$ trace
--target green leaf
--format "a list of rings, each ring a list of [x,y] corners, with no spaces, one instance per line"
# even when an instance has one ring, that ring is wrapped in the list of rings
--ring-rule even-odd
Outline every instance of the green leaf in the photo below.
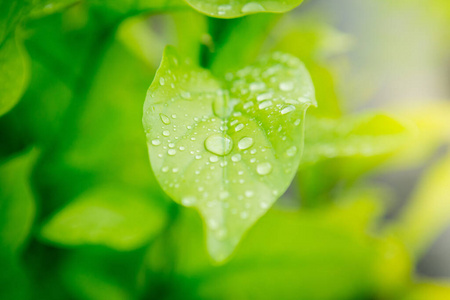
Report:
[[[119,250],[129,250],[138,248],[146,243],[162,229],[166,221],[166,215],[148,199],[142,195],[134,193],[127,189],[121,189],[117,187],[99,187],[81,195],[52,217],[41,229],[41,236],[46,240],[65,245],[74,246],[90,244],[97,245],[104,245]]]
[[[249,231],[247,236],[238,247],[232,260],[222,266],[212,266],[208,261],[201,239],[201,226],[194,215],[183,210],[174,226],[172,236],[173,249],[162,248],[158,250],[159,246],[155,245],[147,259],[154,269],[161,265],[161,261],[170,253],[175,252],[177,256],[171,260],[176,262],[175,267],[169,263],[169,270],[175,270],[175,276],[170,277],[170,299],[303,299],[314,300],[357,299],[369,299],[376,294],[391,292],[385,284],[399,286],[409,278],[410,264],[406,253],[401,247],[382,237],[374,238],[368,233],[375,220],[374,210],[378,207],[379,199],[355,196],[354,202],[347,198],[338,205],[331,205],[320,210],[309,210],[293,211],[272,209]],[[379,297],[379,299],[396,299],[388,297]]]
[[[0,40],[0,82],[3,82],[0,86],[0,116],[1,116],[8,112],[20,99],[26,87],[28,80],[28,60],[24,52],[23,46],[13,36],[3,41],[3,44]]]
[[[307,123],[306,128],[304,157],[302,163],[314,163],[323,159],[341,157],[368,157],[377,156],[394,153],[402,147],[410,136],[412,128],[409,123],[403,120],[398,120],[391,116],[384,114],[368,114],[338,119],[316,118],[310,118]]]
[[[195,9],[207,15],[218,18],[234,18],[250,14],[267,12],[280,13],[286,12],[301,4],[304,0],[286,0],[282,1],[260,0],[184,0]]]
[[[103,299],[120,300],[126,300],[137,299],[136,294],[139,270],[141,270],[143,251],[121,252],[117,252],[111,249],[96,247],[85,247],[70,252],[65,258],[61,265],[60,277],[61,277],[65,286],[69,289],[70,293],[78,299],[103,300]]]
[[[233,73],[228,73],[225,81],[219,81],[207,71],[178,56],[173,48],[167,48],[160,67],[148,92],[144,108],[143,124],[146,131],[151,164],[156,177],[167,194],[183,205],[196,207],[205,218],[208,235],[207,241],[209,252],[215,260],[220,261],[229,256],[245,231],[257,221],[287,188],[295,175],[300,159],[303,146],[303,127],[306,108],[315,103],[313,86],[307,71],[299,60],[289,55],[278,53],[263,58],[255,64]]]
[[[87,2],[94,7],[97,7],[102,14],[106,14],[114,17],[118,17],[123,20],[124,18],[144,13],[157,12],[163,12],[171,10],[180,9],[188,6],[181,0],[88,0]]]
[[[11,159],[0,166],[0,250],[5,252],[14,253],[19,250],[29,234],[33,222],[35,211],[34,197],[29,184],[31,168],[36,159],[37,154],[37,150],[32,150],[18,157]]]
[[[427,300],[431,299],[436,300],[445,300],[450,299],[450,282],[442,280],[443,281],[433,281],[429,280],[431,281],[426,281],[418,283],[419,284],[414,285],[410,292],[404,297],[400,299],[404,300]]]
[[[437,162],[424,177],[417,189],[410,203],[406,208],[395,225],[400,235],[412,252],[419,258],[428,247],[445,229],[450,223],[450,154],[444,158]]]

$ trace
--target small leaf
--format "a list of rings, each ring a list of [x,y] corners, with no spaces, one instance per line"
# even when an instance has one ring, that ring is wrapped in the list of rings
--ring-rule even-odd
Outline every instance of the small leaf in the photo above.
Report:
[[[304,0],[289,0],[283,1],[261,0],[188,0],[184,0],[195,9],[207,15],[218,18],[234,18],[250,14],[261,13],[265,12],[282,13],[291,10],[302,3]]]
[[[450,155],[447,154],[445,158],[439,161],[425,176],[414,195],[410,205],[404,211],[396,225],[398,229],[400,236],[404,239],[405,243],[416,256],[420,257],[428,247],[447,227],[450,223]]]
[[[32,225],[35,213],[35,204],[33,195],[29,183],[31,168],[36,160],[37,154],[37,150],[32,150],[27,153],[12,159],[0,165],[0,252],[4,251],[10,254],[15,253],[21,248],[28,235]]]
[[[20,99],[27,85],[29,68],[28,67],[28,61],[22,48],[22,47],[15,38],[11,37],[6,39],[2,44],[0,41],[0,82],[3,82],[0,86],[0,116],[1,116],[10,110]]]
[[[190,61],[179,57],[172,48],[167,48],[162,63],[148,92],[144,108],[143,124],[147,134],[147,140],[152,168],[163,189],[176,201],[186,206],[196,207],[206,220],[208,249],[213,259],[220,261],[229,256],[246,230],[256,222],[288,187],[297,170],[303,146],[303,127],[306,108],[315,103],[313,85],[306,69],[299,60],[289,55],[278,53],[263,58],[253,65],[226,75],[226,79],[222,82],[212,76],[208,71],[193,65]]]
[[[313,163],[322,159],[340,157],[368,157],[394,153],[404,145],[411,133],[410,125],[385,114],[369,114],[360,116],[337,119],[319,118],[310,118],[306,125],[305,148],[303,162],[308,163]]]
[[[116,187],[100,187],[85,193],[68,205],[55,215],[42,227],[41,236],[45,239],[59,244],[74,246],[90,244],[97,245],[104,245],[119,250],[131,250],[142,246],[157,234],[165,224],[166,215],[161,213],[157,207],[146,198]]]

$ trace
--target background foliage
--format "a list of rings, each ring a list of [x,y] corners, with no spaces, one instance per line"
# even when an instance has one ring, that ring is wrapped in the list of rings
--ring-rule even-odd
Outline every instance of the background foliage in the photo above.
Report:
[[[411,1],[308,1],[286,14],[259,13],[267,1],[238,1],[239,8],[224,9],[197,6],[200,1],[162,0],[117,1],[109,0],[24,0],[18,1],[0,0],[0,299],[408,299],[450,299],[450,262],[447,235],[450,217],[449,103],[443,100],[450,95],[448,90],[449,4],[445,0]],[[286,193],[244,235],[231,256],[224,262],[213,261],[207,251],[202,217],[193,209],[177,204],[162,190],[149,163],[142,117],[145,97],[167,44],[174,45],[178,51],[220,79],[225,73],[253,64],[259,56],[280,50],[303,61],[313,80],[318,106],[309,108],[305,123],[303,156],[297,173]],[[281,1],[284,5],[266,10],[285,13],[302,1]]]

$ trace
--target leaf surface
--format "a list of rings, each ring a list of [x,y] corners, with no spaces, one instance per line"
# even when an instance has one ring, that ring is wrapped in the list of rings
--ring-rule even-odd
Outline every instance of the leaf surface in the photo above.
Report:
[[[403,238],[406,244],[417,257],[423,254],[430,245],[450,224],[450,189],[449,185],[450,179],[450,155],[447,154],[444,158],[437,162],[425,175],[413,196],[411,203],[404,211],[396,225],[402,238]]]
[[[411,128],[409,124],[385,114],[368,114],[364,115],[337,119],[319,118],[310,118],[306,125],[305,150],[303,162],[313,163],[325,158],[348,157],[369,157],[395,153],[398,150],[404,145],[411,133]]]
[[[299,60],[289,55],[278,53],[263,58],[255,64],[233,73],[228,73],[223,81],[216,79],[207,71],[178,56],[173,48],[167,48],[162,63],[148,92],[144,108],[143,124],[147,134],[147,141],[152,168],[164,191],[176,201],[186,206],[196,207],[205,219],[207,230],[207,243],[210,255],[219,262],[229,256],[246,230],[256,222],[288,187],[297,170],[303,146],[303,127],[306,108],[315,103],[313,85],[306,69]]]
[[[114,187],[99,187],[81,195],[55,215],[42,227],[41,236],[47,240],[61,244],[74,246],[90,244],[97,245],[105,245],[118,250],[131,250],[142,246],[162,229],[166,220],[165,215],[146,198],[139,194],[134,194],[130,191]]]
[[[3,82],[0,86],[0,116],[8,112],[18,102],[24,91],[27,85],[29,69],[28,66],[28,60],[26,57],[21,45],[17,41],[15,37],[11,37],[6,39],[2,44],[0,40],[0,82]]]
[[[281,1],[261,0],[186,0],[187,3],[197,10],[207,15],[218,18],[234,18],[250,14],[261,13],[265,12],[282,13],[291,10],[302,3],[304,0],[285,0]]]

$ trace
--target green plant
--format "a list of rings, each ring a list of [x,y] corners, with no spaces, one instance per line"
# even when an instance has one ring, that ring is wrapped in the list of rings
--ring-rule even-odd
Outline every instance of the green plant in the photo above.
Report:
[[[389,113],[376,111],[355,113],[337,92],[342,70],[335,58],[345,60],[352,38],[321,21],[314,13],[301,15],[303,7],[288,13],[303,1],[232,0],[25,0],[0,2],[0,267],[0,299],[449,299],[449,282],[415,277],[414,268],[420,258],[449,224],[450,206],[448,197],[450,174],[448,153],[432,166],[401,213],[388,221],[384,219],[393,193],[370,178],[425,163],[450,136],[448,121],[450,107],[445,102],[419,107],[388,108]],[[444,1],[434,0],[439,7],[448,7]]]

